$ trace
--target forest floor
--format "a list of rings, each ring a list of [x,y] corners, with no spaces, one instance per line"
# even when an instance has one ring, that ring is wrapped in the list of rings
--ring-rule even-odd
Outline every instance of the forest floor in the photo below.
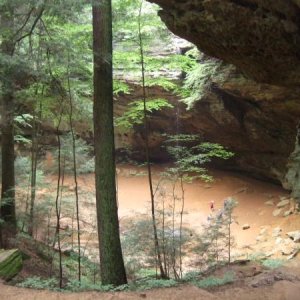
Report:
[[[290,231],[300,230],[300,215],[294,213],[284,216],[285,212],[293,208],[293,203],[291,202],[282,207],[279,212],[273,213],[278,209],[277,205],[283,200],[288,198],[288,193],[278,186],[273,184],[253,179],[234,173],[219,171],[212,171],[215,180],[211,183],[205,183],[198,181],[185,185],[185,194],[186,200],[185,207],[184,224],[196,230],[201,230],[201,224],[206,221],[208,216],[222,208],[225,198],[234,197],[239,203],[234,212],[236,222],[233,226],[233,232],[236,242],[234,253],[235,259],[246,259],[261,255],[267,258],[277,259],[286,261],[287,265],[273,270],[267,270],[253,262],[245,265],[226,267],[217,272],[227,272],[230,267],[238,277],[233,284],[207,290],[201,289],[191,285],[182,284],[177,287],[138,292],[101,293],[94,292],[76,293],[61,293],[42,290],[42,291],[20,288],[0,283],[0,299],[76,299],[176,299],[184,299],[263,300],[288,300],[299,299],[300,291],[300,254],[291,260],[286,260],[289,255],[294,252],[294,243],[285,234]],[[149,210],[149,193],[144,169],[130,166],[118,166],[118,193],[120,222],[121,232],[126,227],[127,221],[139,214],[146,214]],[[95,221],[94,174],[80,175],[79,181],[82,227],[84,232],[82,236],[82,244],[85,244],[87,249],[86,253],[90,255],[89,248],[97,252],[97,236],[95,230]],[[45,195],[55,194],[56,176],[47,176],[47,189],[38,190],[38,197],[42,198]],[[71,177],[66,176],[64,184],[66,193],[72,194],[74,189],[74,183]],[[72,218],[66,213],[62,218],[62,227],[70,228]],[[29,263],[21,273],[24,278],[32,276]],[[159,173],[164,167],[154,167],[154,180],[159,181]],[[210,203],[213,199],[215,204],[214,211],[210,211]],[[44,268],[41,264],[39,272],[43,273]],[[43,239],[38,234],[45,234],[37,232],[37,239]],[[249,229],[243,230],[244,224]]]
[[[176,287],[155,289],[147,291],[104,293],[94,292],[68,293],[54,292],[46,290],[37,290],[21,288],[5,285],[0,282],[0,299],[13,300],[38,300],[42,299],[53,300],[93,300],[97,299],[102,300],[113,300],[117,299],[124,300],[146,299],[179,300],[185,299],[192,300],[248,300],[298,300],[300,293],[300,273],[299,262],[295,261],[288,267],[283,267],[273,270],[264,270],[259,267],[252,264],[248,264],[243,266],[236,265],[219,270],[218,273],[230,270],[235,272],[239,277],[234,283],[206,290],[198,288],[192,285],[184,284]]]

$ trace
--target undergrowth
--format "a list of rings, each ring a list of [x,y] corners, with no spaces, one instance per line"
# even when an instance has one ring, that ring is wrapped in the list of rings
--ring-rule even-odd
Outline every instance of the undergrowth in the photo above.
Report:
[[[173,287],[179,284],[179,282],[172,279],[167,280],[159,279],[147,278],[131,282],[131,283],[115,287],[111,285],[104,285],[93,283],[89,281],[84,279],[80,282],[77,280],[71,280],[67,283],[63,289],[57,288],[58,284],[58,280],[55,278],[44,279],[36,276],[27,278],[22,282],[17,284],[19,287],[36,289],[40,290],[45,289],[53,291],[70,292],[96,291],[101,292],[108,292],[127,291],[141,291],[148,290],[156,288],[166,288]]]
[[[212,276],[205,278],[199,281],[195,281],[195,279],[192,283],[196,286],[200,288],[206,289],[209,288],[221,286],[227,284],[234,282],[235,278],[233,273],[232,272],[228,272],[224,274],[223,278]]]
[[[57,290],[58,282],[59,281],[55,278],[49,278],[45,279],[35,276],[34,277],[30,277],[26,278],[23,282],[17,284],[17,286],[25,288],[40,289],[46,289],[53,290]]]
[[[284,263],[284,261],[280,259],[267,259],[263,261],[262,264],[264,266],[271,269],[275,269],[281,267]]]

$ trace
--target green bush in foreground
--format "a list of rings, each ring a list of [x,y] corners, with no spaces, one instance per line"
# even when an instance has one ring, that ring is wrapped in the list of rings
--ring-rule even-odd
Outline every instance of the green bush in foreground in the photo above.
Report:
[[[26,288],[39,289],[43,289],[56,290],[58,285],[58,282],[56,278],[53,278],[43,279],[39,277],[35,276],[27,278],[22,282],[17,285],[17,286]]]
[[[167,288],[176,286],[178,283],[176,280],[172,279],[167,280],[163,279],[151,279],[153,278],[141,281],[140,281],[134,284],[132,287],[130,285],[130,289],[132,289],[140,291],[145,290],[149,290],[155,288]]]
[[[196,286],[203,289],[215,287],[220,286],[234,282],[234,274],[230,272],[226,273],[225,273],[223,278],[220,278],[212,276],[205,278],[197,282],[195,281],[192,283]]]
[[[111,285],[107,285],[95,284],[85,280],[80,281],[76,280],[72,280],[68,282],[66,286],[62,289],[57,288],[58,284],[58,280],[55,278],[43,279],[39,277],[31,277],[26,279],[17,285],[20,287],[36,289],[46,289],[54,291],[71,292],[95,291],[102,292],[112,292],[128,290],[134,291],[138,291],[149,290],[155,288],[167,288],[175,286],[179,283],[173,279],[169,280],[164,280],[160,279],[158,280],[150,278],[145,279],[133,282],[129,284],[124,285],[117,287]]]
[[[263,261],[262,264],[264,266],[271,269],[275,269],[281,267],[284,263],[284,261],[279,259],[267,259]]]

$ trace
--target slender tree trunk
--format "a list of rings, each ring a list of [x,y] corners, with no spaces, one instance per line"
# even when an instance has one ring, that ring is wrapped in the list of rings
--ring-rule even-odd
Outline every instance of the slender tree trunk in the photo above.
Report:
[[[40,130],[40,126],[42,117],[42,102],[43,101],[39,100],[38,107],[38,113],[34,109],[33,117],[32,136],[31,159],[31,175],[30,190],[31,188],[30,203],[29,217],[28,228],[28,234],[33,237],[34,217],[34,211],[36,195],[36,191],[37,169],[38,157],[39,143],[38,139]],[[41,41],[39,37],[38,53],[36,61],[36,69],[40,72],[40,64],[42,60],[40,46],[41,48]],[[39,89],[37,85],[35,92],[35,98],[37,103]],[[32,53],[32,47],[30,47],[30,51],[32,59],[36,58]],[[41,93],[41,97],[44,93],[44,86],[42,86]]]
[[[36,185],[37,173],[38,151],[38,135],[39,127],[37,117],[35,112],[33,118],[32,134],[32,138],[31,157],[31,179],[30,186],[31,190],[30,203],[29,217],[28,234],[33,237],[34,216],[34,210],[36,194]]]
[[[183,175],[181,173],[180,178],[181,197],[182,204],[180,214],[180,228],[179,247],[179,263],[180,267],[179,268],[180,278],[181,280],[183,275],[182,262],[182,239],[183,221],[183,217],[185,205],[185,195],[183,179]]]
[[[80,283],[81,281],[81,249],[80,228],[80,223],[79,202],[78,184],[77,175],[77,167],[76,146],[76,140],[73,123],[73,101],[71,91],[70,74],[69,70],[70,62],[70,56],[68,52],[68,81],[67,79],[68,84],[69,106],[70,111],[69,114],[69,123],[71,132],[72,142],[72,152],[73,168],[73,172],[75,187],[75,197],[76,213],[77,231],[78,253],[78,279]],[[73,220],[72,222],[72,228],[73,226]],[[72,237],[73,235],[73,230],[72,232]],[[73,241],[73,236],[72,239]]]
[[[58,125],[56,129],[57,134],[58,146],[58,158],[57,156],[58,164],[58,175],[57,182],[56,197],[55,201],[56,223],[56,227],[53,248],[55,247],[56,239],[57,239],[59,258],[59,287],[62,288],[62,281],[63,273],[62,262],[61,241],[60,230],[61,208],[61,199],[60,194],[62,190],[61,187],[64,184],[60,182],[63,181],[63,176],[62,172],[64,172],[64,170],[62,170],[61,147],[61,142],[59,128],[61,123],[62,115],[62,111],[61,113]]]
[[[97,218],[99,242],[101,276],[102,284],[106,284],[121,285],[127,283],[127,281],[122,252],[119,233],[119,228],[118,211],[116,195],[115,170],[115,156],[114,139],[113,116],[113,91],[112,68],[112,23],[111,0],[95,0],[93,7],[94,77],[94,117],[95,161],[96,191]]]
[[[16,232],[15,197],[15,185],[14,162],[15,157],[14,148],[14,90],[12,77],[8,68],[6,71],[6,77],[2,79],[2,111],[1,138],[2,160],[2,179],[1,202],[1,217],[5,222],[1,227],[0,236],[1,234],[0,242],[2,247],[9,247],[9,240],[15,236]],[[11,37],[11,31],[14,25],[13,16],[14,12],[12,6],[10,5],[0,7],[1,21],[1,26],[4,32],[1,37],[2,40],[1,49],[2,54],[12,58],[14,51],[14,44]]]
[[[144,125],[145,131],[144,133],[146,161],[147,163],[148,179],[150,192],[151,202],[151,211],[153,231],[154,238],[154,242],[155,250],[157,258],[157,262],[160,273],[161,278],[165,278],[167,277],[164,271],[162,260],[160,247],[158,237],[156,220],[155,207],[155,200],[153,187],[152,174],[149,151],[149,125],[147,115],[146,99],[145,76],[144,52],[143,46],[143,42],[141,30],[141,16],[143,1],[141,1],[140,6],[138,24],[139,47],[140,49],[141,68],[142,78],[143,95],[144,113]]]
[[[232,216],[230,211],[229,213],[229,217],[228,232],[228,241],[229,239],[228,246],[228,264],[232,263],[231,262],[231,230]]]

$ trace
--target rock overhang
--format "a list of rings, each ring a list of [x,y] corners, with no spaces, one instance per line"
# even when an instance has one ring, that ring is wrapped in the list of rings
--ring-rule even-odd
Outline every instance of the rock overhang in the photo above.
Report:
[[[161,6],[160,15],[162,19],[171,31],[177,35],[195,44],[200,50],[209,55],[218,58],[235,65],[247,76],[259,82],[281,86],[299,86],[300,82],[300,0],[279,0],[275,1],[269,0],[147,0]]]

